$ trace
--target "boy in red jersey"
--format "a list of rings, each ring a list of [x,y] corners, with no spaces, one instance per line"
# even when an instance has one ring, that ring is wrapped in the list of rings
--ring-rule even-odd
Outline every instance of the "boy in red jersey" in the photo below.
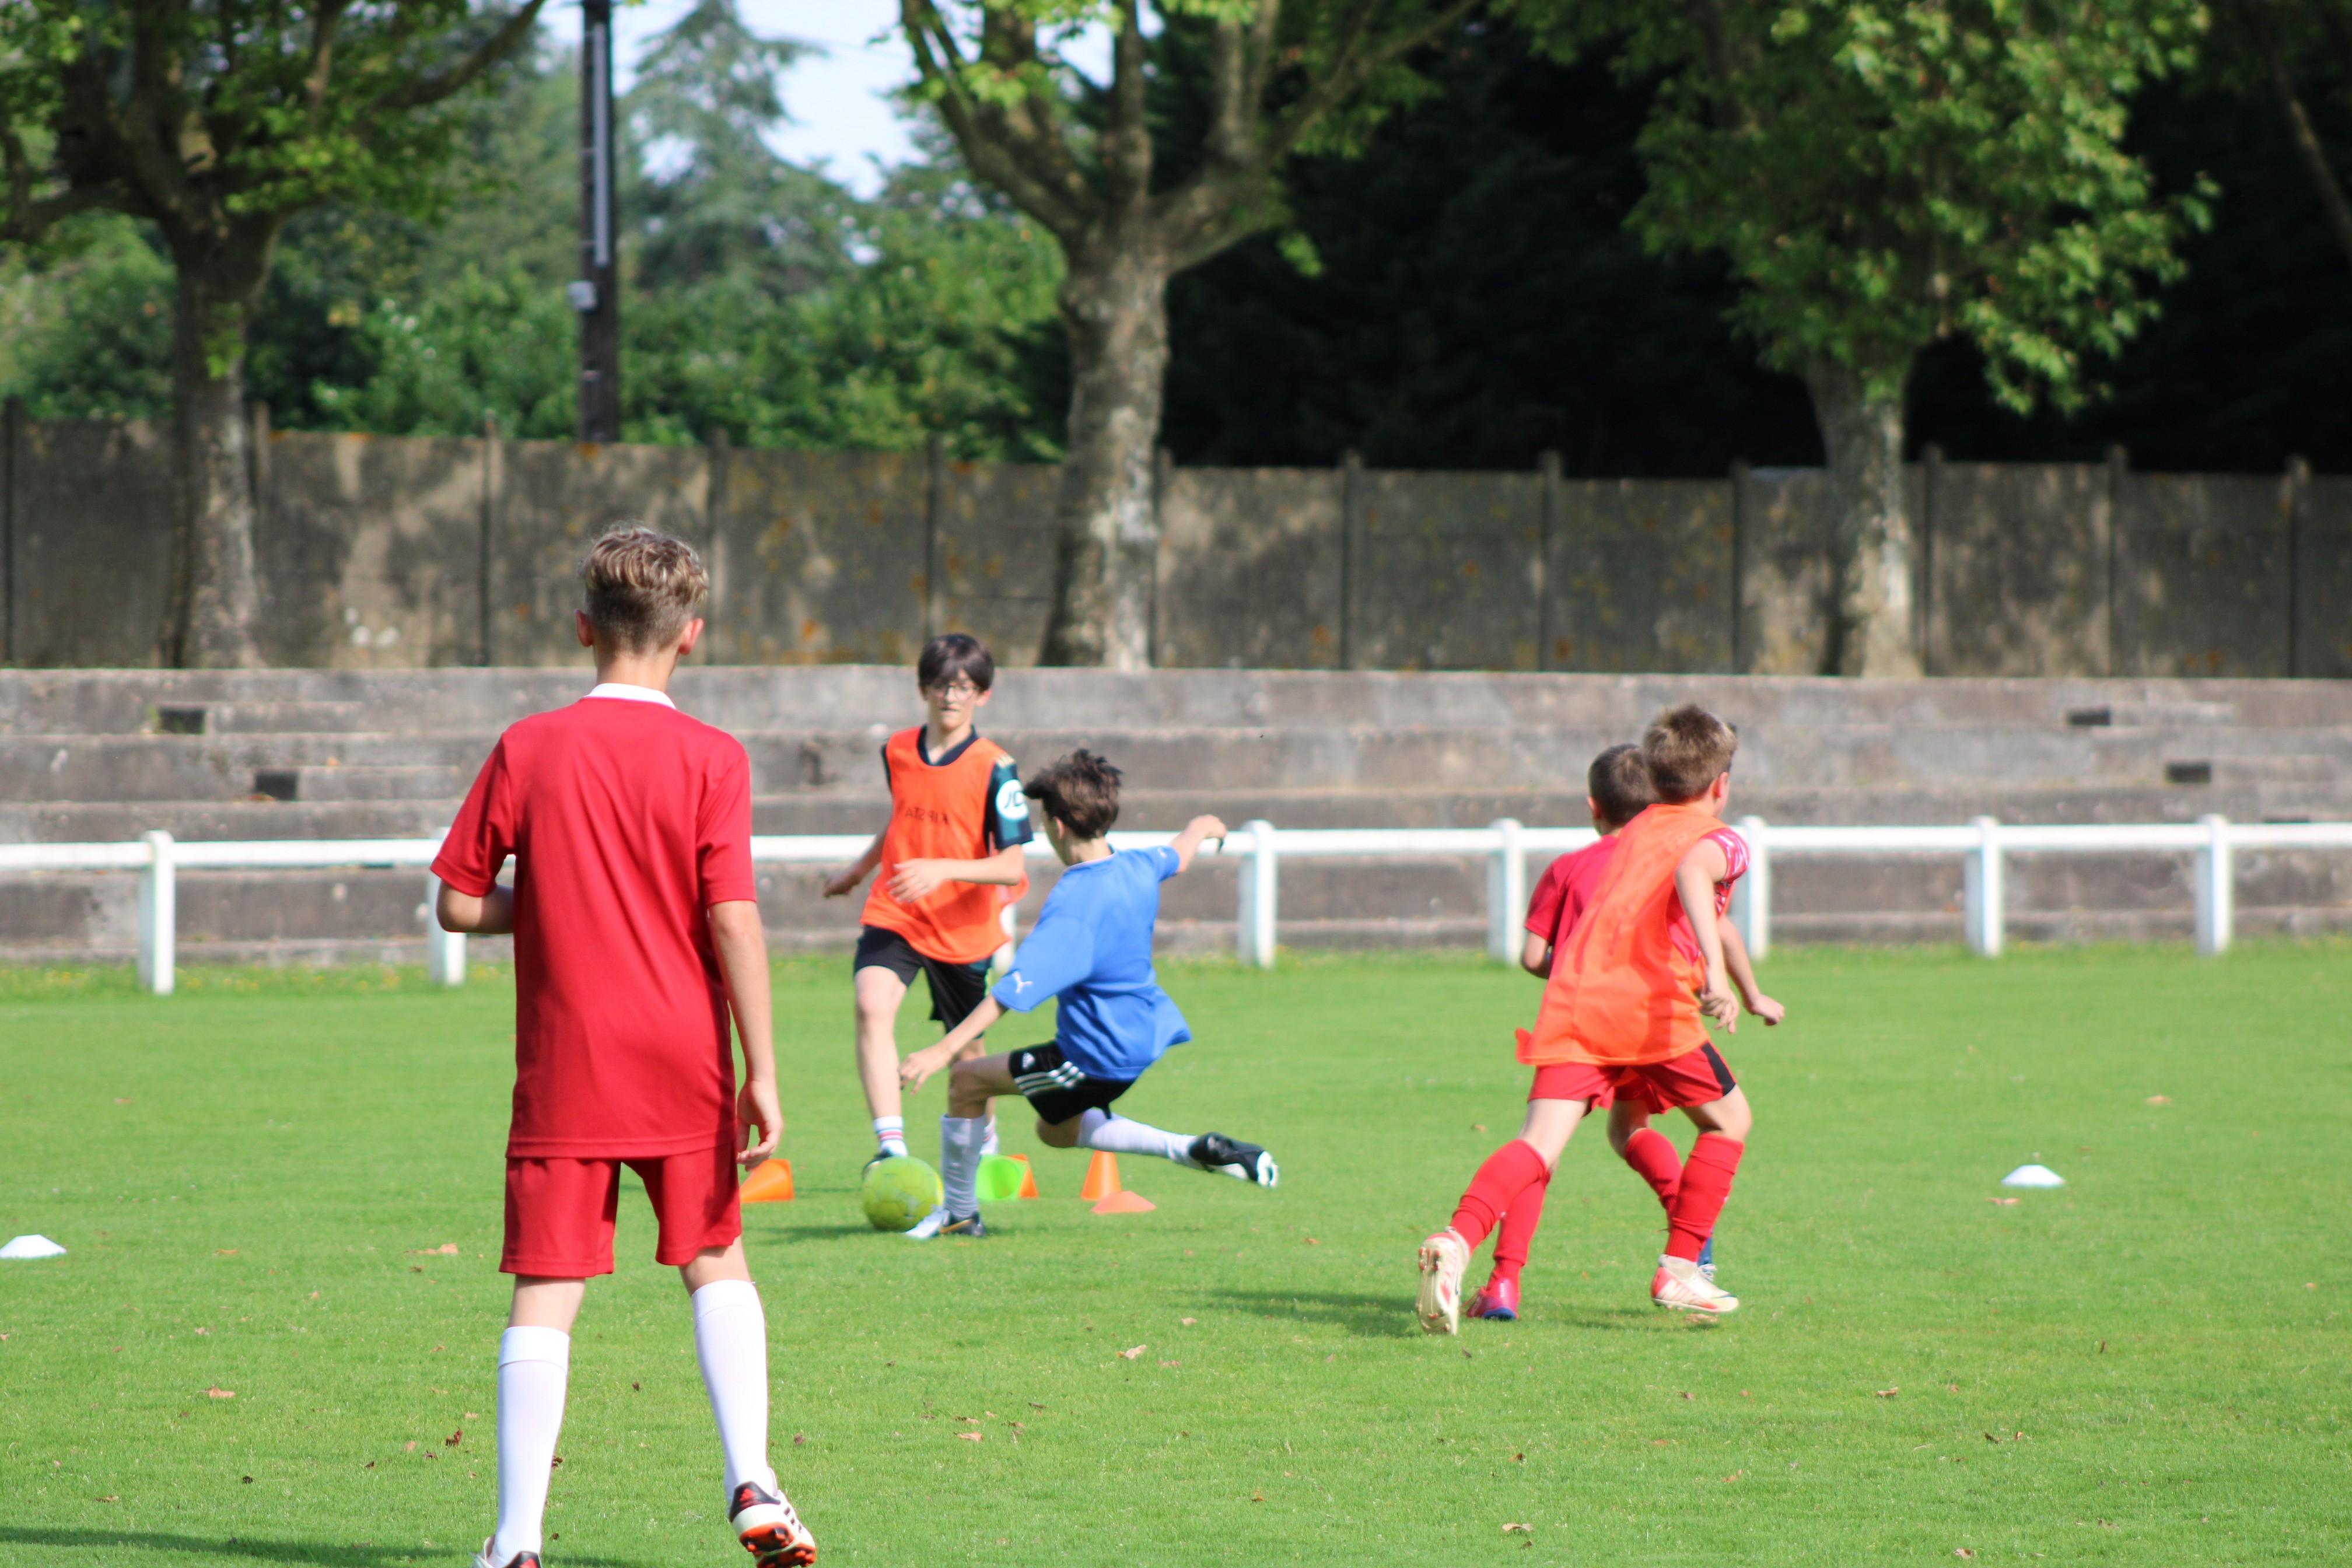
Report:
[[[508,1150],[502,1270],[516,1279],[498,1367],[499,1521],[475,1568],[539,1568],[542,1518],[566,1393],[570,1335],[590,1277],[610,1273],[621,1166],[640,1176],[659,1222],[656,1261],[677,1267],[690,1294],[697,1353],[722,1444],[729,1519],[761,1568],[814,1563],[817,1548],[769,1468],[765,1315],[741,1246],[735,1166],[768,1157],[782,1131],[772,1050],[768,957],[750,856],[750,763],[740,742],[675,710],[665,689],[704,627],[692,613],[708,584],[688,545],[636,527],[602,538],[588,555],[578,638],[595,652],[597,683],[582,701],[511,725],[479,773],[435,862],[439,922],[449,931],[511,932],[515,940],[517,1076]],[[736,1089],[730,1015],[744,1057],[745,1082]],[[511,889],[496,881],[509,855],[518,863]]]
[[[1417,1311],[1425,1331],[1452,1334],[1458,1326],[1461,1279],[1475,1245],[1534,1186],[1543,1184],[1583,1115],[1593,1106],[1636,1094],[1654,1110],[1681,1108],[1702,1131],[1675,1186],[1668,1245],[1652,1283],[1657,1306],[1722,1315],[1738,1304],[1698,1270],[1697,1261],[1728,1192],[1752,1118],[1744,1095],[1707,1037],[1706,1018],[1735,1027],[1737,1014],[1718,927],[1730,889],[1745,867],[1745,844],[1720,824],[1737,736],[1721,720],[1693,704],[1664,713],[1644,736],[1642,753],[1659,800],[1617,835],[1605,869],[1552,969],[1535,1031],[1520,1033],[1519,1059],[1538,1068],[1521,1136],[1488,1157],[1449,1225],[1424,1239],[1418,1257],[1423,1280]]]
[[[990,960],[1007,941],[1003,911],[1026,891],[1024,850],[1034,835],[1014,760],[976,731],[976,717],[990,699],[995,668],[986,646],[966,634],[949,634],[929,639],[919,658],[917,683],[929,710],[929,722],[891,735],[881,753],[892,805],[890,820],[856,861],[824,882],[826,897],[845,896],[878,867],[887,868],[866,899],[854,964],[857,1065],[878,1147],[877,1159],[907,1153],[895,1026],[900,1005],[919,971],[928,979],[932,1017],[951,1032],[985,996]]]
[[[1616,847],[1614,836],[1656,799],[1648,767],[1638,745],[1622,743],[1607,748],[1594,759],[1588,771],[1588,806],[1599,841],[1552,861],[1530,898],[1521,963],[1529,973],[1548,980],[1555,959],[1592,900]],[[1515,1321],[1519,1305],[1519,1277],[1538,1227],[1549,1180],[1527,1187],[1496,1225],[1493,1272],[1471,1305],[1472,1317]],[[1681,1163],[1670,1142],[1649,1128],[1652,1112],[1646,1097],[1635,1093],[1618,1100],[1613,1095],[1593,1101],[1609,1108],[1608,1141],[1621,1158],[1650,1184],[1670,1214],[1679,1182]],[[1727,969],[1748,1012],[1772,1026],[1784,1015],[1780,1005],[1761,992],[1737,928],[1725,920],[1718,922]],[[1712,1236],[1698,1255],[1700,1271],[1712,1280]],[[1730,834],[1744,870],[1746,845]]]

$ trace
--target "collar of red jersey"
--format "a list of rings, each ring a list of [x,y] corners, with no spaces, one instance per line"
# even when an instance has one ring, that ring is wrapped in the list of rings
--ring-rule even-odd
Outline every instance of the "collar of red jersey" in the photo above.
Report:
[[[604,682],[595,685],[586,695],[590,697],[656,703],[675,709],[675,704],[667,693],[649,688],[625,683]]]

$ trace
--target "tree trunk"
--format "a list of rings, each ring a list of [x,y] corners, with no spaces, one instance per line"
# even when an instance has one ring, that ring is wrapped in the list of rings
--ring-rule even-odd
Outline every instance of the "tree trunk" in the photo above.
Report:
[[[226,286],[203,258],[178,258],[173,363],[174,459],[177,510],[172,616],[162,637],[165,663],[179,668],[256,668],[263,663],[256,638],[258,606],[250,433],[244,396],[245,329],[251,300],[260,287]]]
[[[1068,334],[1073,391],[1057,500],[1053,605],[1041,657],[1042,664],[1150,668],[1158,532],[1154,463],[1169,348],[1165,293],[1171,265],[1157,247],[1110,237],[1097,255],[1075,261],[1061,290],[1060,304]]]
[[[1873,377],[1832,362],[1816,363],[1807,378],[1826,454],[1832,519],[1827,626],[1822,673],[1847,676],[1916,677],[1923,672],[1915,634],[1913,586],[1915,551],[1903,480],[1904,384],[1908,375]]]

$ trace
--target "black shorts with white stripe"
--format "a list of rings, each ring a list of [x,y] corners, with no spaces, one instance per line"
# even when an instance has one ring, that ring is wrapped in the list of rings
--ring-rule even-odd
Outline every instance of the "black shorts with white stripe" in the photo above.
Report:
[[[1132,1086],[1133,1080],[1116,1080],[1091,1077],[1066,1058],[1056,1042],[1009,1052],[1008,1066],[1017,1088],[1044,1122],[1059,1125],[1091,1109],[1106,1110]]]

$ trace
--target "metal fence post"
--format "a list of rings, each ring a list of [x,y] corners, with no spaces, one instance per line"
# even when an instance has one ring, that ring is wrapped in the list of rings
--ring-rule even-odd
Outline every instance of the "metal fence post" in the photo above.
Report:
[[[465,933],[446,931],[440,923],[437,914],[438,895],[443,884],[437,877],[427,875],[423,915],[425,922],[427,973],[430,982],[447,986],[463,985],[466,977],[467,949]]]
[[[1238,879],[1237,908],[1237,954],[1243,964],[1270,970],[1276,966],[1278,891],[1278,858],[1274,825],[1261,819],[1244,824],[1244,831],[1251,836],[1252,847]]]
[[[142,988],[157,995],[172,994],[175,982],[176,872],[173,835],[163,831],[149,831],[142,836],[150,851],[150,864],[142,876],[139,899],[140,933],[138,976]]]
[[[1748,870],[1735,887],[1731,915],[1752,960],[1761,960],[1769,952],[1770,937],[1771,863],[1766,839],[1766,823],[1760,816],[1750,816],[1741,818],[1736,828],[1748,848]]]
[[[1522,823],[1505,817],[1489,825],[1499,837],[1498,846],[1488,858],[1486,891],[1489,954],[1496,963],[1514,963],[1518,944],[1514,939],[1528,899]]]
[[[1981,957],[1999,957],[2003,944],[2004,863],[1996,819],[1981,816],[1970,821],[1979,837],[1978,845],[1964,862],[1964,926],[1969,947]]]
[[[2218,815],[2206,815],[2199,819],[2210,835],[2208,844],[2198,854],[2196,864],[2196,946],[2200,956],[2215,956],[2228,950],[2233,936],[2234,867],[2227,818]]]

